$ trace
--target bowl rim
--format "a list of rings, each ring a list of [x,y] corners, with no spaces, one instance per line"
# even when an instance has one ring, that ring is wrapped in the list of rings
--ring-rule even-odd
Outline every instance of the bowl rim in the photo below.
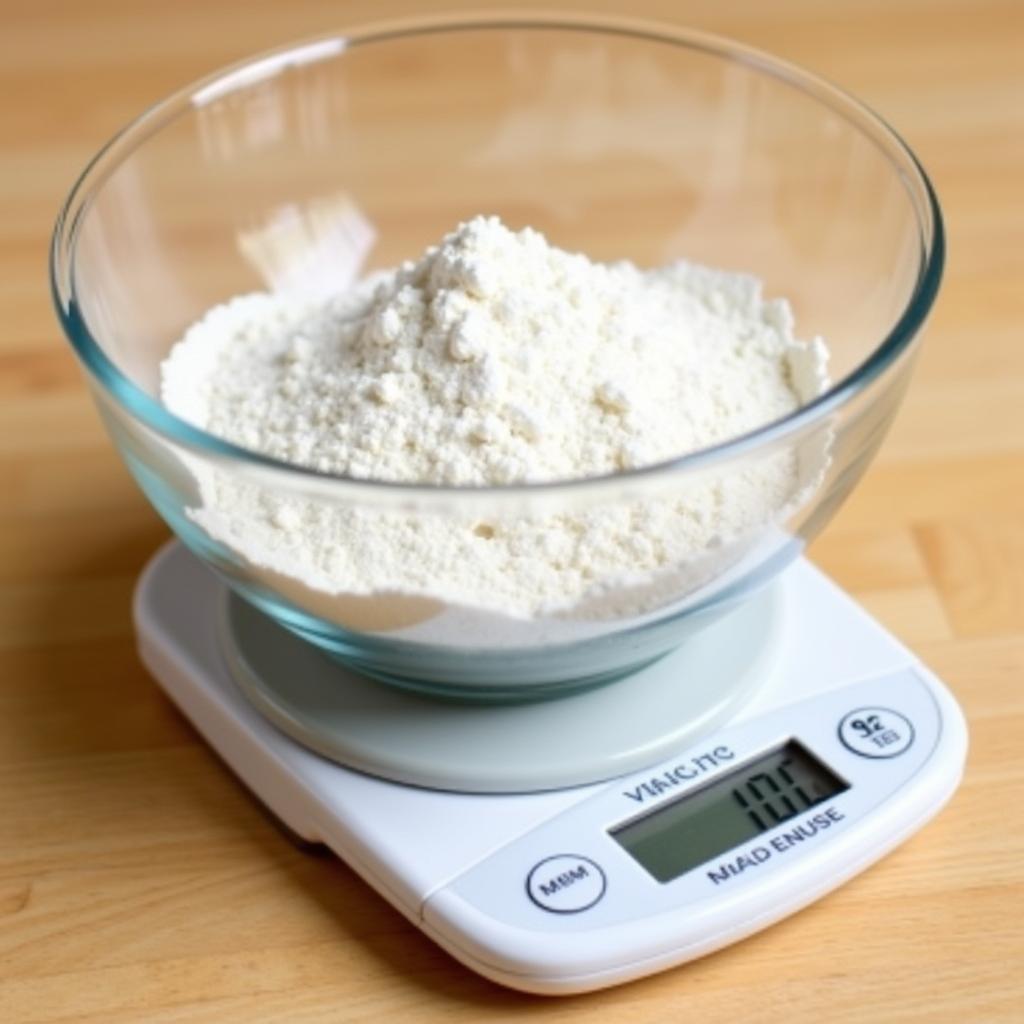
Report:
[[[111,137],[89,160],[70,190],[57,215],[48,255],[51,296],[63,331],[94,380],[134,417],[165,439],[201,455],[245,463],[255,469],[289,476],[319,489],[334,484],[392,495],[534,495],[644,481],[682,472],[700,472],[802,433],[850,402],[900,358],[915,339],[933,307],[943,275],[946,243],[942,213],[933,185],[915,154],[901,136],[869,106],[828,80],[786,60],[725,37],[656,20],[572,12],[496,11],[485,13],[443,13],[371,22],[349,29],[324,33],[256,53],[213,71],[155,102]],[[128,153],[180,115],[239,89],[266,81],[285,70],[339,55],[352,47],[442,32],[533,29],[574,31],[622,36],[694,49],[738,63],[785,82],[844,117],[872,141],[898,170],[918,218],[920,257],[917,280],[901,314],[869,356],[819,396],[785,416],[722,442],[638,468],[573,478],[505,484],[442,484],[383,480],[326,472],[271,457],[218,437],[182,419],[133,382],[117,366],[90,333],[75,297],[74,274],[78,229],[94,195],[119,164],[125,146]]]

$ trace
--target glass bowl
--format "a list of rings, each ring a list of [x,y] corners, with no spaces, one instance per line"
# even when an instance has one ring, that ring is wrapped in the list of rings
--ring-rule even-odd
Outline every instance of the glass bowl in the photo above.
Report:
[[[426,693],[484,700],[529,699],[608,682],[668,652],[772,580],[827,522],[860,478],[887,431],[908,382],[918,336],[938,290],[943,260],[942,218],[929,182],[907,145],[859,102],[804,71],[735,43],[705,35],[627,21],[530,15],[390,22],[269,52],[214,74],[159,103],[115,137],[84,170],[60,214],[51,251],[55,304],[114,443],[145,494],[181,540],[243,597],[280,623],[363,674]],[[553,245],[598,259],[656,266],[680,259],[759,276],[767,294],[790,300],[798,337],[826,339],[834,384],[795,412],[744,435],[655,465],[594,478],[489,487],[428,486],[347,478],[279,462],[211,435],[171,413],[159,400],[160,363],[190,325],[231,296],[258,291],[328,294],[363,275],[414,258],[459,223],[483,212],[543,232]],[[511,574],[566,572],[544,538],[566,525],[584,545],[611,522],[616,558],[588,557],[573,581],[572,600],[523,611],[501,596]],[[395,578],[366,593],[345,572],[398,530],[408,545]],[[344,527],[341,549],[301,555],[284,507]],[[741,487],[784,464],[795,483],[769,510],[737,513]],[[730,512],[730,531],[710,529],[680,549],[679,519],[708,502]],[[490,544],[509,533],[517,537],[496,565]],[[255,530],[269,539],[259,554],[244,539]],[[620,552],[632,544],[638,561],[624,571]],[[456,562],[461,583],[444,582]],[[638,520],[647,539],[634,545]]]

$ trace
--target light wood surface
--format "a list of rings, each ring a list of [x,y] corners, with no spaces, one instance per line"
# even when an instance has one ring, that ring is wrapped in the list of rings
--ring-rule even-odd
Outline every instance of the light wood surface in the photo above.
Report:
[[[6,0],[0,14],[0,466],[0,1019],[7,1021],[348,1021],[609,1020],[1024,1021],[1024,336],[1024,9],[1020,4],[942,0],[748,0],[634,0],[623,8],[732,35],[811,67],[864,98],[902,131],[934,177],[949,222],[950,258],[946,282],[906,405],[876,464],[811,554],[950,683],[971,720],[972,747],[965,784],[943,815],[884,862],[814,907],[738,946],[678,970],[607,992],[559,1002],[504,992],[455,964],[333,858],[295,849],[160,694],[134,655],[128,602],[136,574],[166,533],[112,452],[50,309],[44,273],[48,233],[66,189],[98,144],[148,103],[211,68],[282,40],[421,6],[411,2],[173,3]]]

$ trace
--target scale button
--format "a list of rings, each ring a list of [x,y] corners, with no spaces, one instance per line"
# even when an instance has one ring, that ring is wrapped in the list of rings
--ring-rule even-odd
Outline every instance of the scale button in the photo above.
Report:
[[[526,890],[531,900],[542,909],[556,913],[574,913],[586,910],[595,905],[604,895],[607,885],[605,874],[599,865],[589,858],[571,854],[562,854],[545,858],[533,867],[526,878]]]
[[[879,707],[867,707],[852,711],[843,717],[839,725],[839,737],[844,745],[854,753],[865,757],[882,759],[895,757],[905,752],[912,744],[915,735],[913,727],[908,718],[896,711]]]

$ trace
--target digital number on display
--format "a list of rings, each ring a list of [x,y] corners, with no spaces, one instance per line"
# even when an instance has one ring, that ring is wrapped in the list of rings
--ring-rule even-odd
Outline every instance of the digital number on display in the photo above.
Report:
[[[848,784],[796,741],[791,741],[732,771],[713,782],[610,831],[613,838],[658,881],[667,882],[814,807],[849,788]]]

